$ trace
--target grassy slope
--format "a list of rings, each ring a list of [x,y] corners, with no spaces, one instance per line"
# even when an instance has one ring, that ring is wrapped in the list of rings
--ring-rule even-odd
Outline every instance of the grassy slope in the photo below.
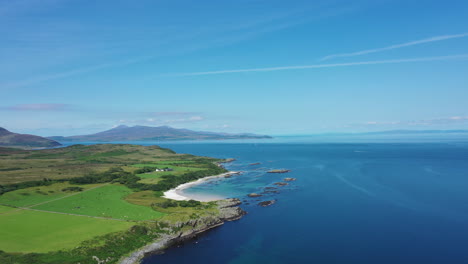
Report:
[[[117,185],[108,185],[52,202],[32,207],[34,209],[68,213],[92,216],[113,218],[129,220],[149,220],[156,219],[164,215],[163,213],[155,211],[149,207],[132,204],[125,201],[123,198],[133,192],[125,186]]]
[[[98,219],[94,218],[47,213],[43,212],[20,210],[0,215],[0,249],[7,252],[46,252],[54,250],[72,248],[78,245],[82,241],[87,240],[99,235],[128,229],[134,223],[128,222]]]
[[[0,127],[0,146],[7,146],[23,148],[24,147],[28,148],[41,147],[54,147],[62,145],[55,141],[45,138],[39,136],[24,134],[19,134],[10,132]]]
[[[64,197],[70,195],[77,194],[77,192],[61,191],[65,188],[74,186],[83,188],[85,191],[91,188],[93,188],[103,185],[99,184],[82,185],[70,184],[65,182],[61,183],[54,184],[50,186],[41,186],[22,189],[6,193],[0,196],[0,204],[4,204],[13,206],[24,207],[46,202]]]
[[[172,222],[185,221],[196,218],[202,216],[212,215],[216,215],[218,211],[216,204],[217,203],[211,202],[207,203],[203,203],[201,207],[197,208],[185,207],[176,207],[162,208],[158,207],[157,210],[166,214],[161,220]],[[140,191],[132,194],[126,197],[126,200],[131,203],[141,205],[147,206],[164,202],[167,199],[160,197],[155,196],[151,191]]]

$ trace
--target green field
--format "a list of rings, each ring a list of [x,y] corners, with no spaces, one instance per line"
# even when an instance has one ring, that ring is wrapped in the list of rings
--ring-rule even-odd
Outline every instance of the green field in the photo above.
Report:
[[[140,182],[148,184],[155,184],[159,182],[161,176],[166,175],[171,175],[178,176],[183,174],[187,172],[203,170],[204,168],[190,167],[186,166],[194,163],[190,161],[166,161],[162,162],[158,162],[157,164],[135,164],[131,166],[141,168],[147,167],[164,168],[170,168],[174,171],[153,172],[147,173],[137,174],[137,176],[143,178]],[[185,166],[173,165],[167,165],[170,164],[180,164]]]
[[[74,185],[67,183],[59,183],[48,186],[41,186],[22,189],[6,193],[0,196],[0,204],[3,204],[21,207],[29,206],[50,201],[71,195],[75,194],[78,192],[62,191],[62,190],[68,187],[80,187],[85,190],[92,188],[103,185],[102,184],[84,185]]]
[[[16,209],[11,207],[5,206],[0,205],[0,214],[13,210],[14,210]]]
[[[124,186],[118,185],[107,185],[98,188],[83,192],[73,196],[32,207],[34,209],[91,216],[111,218],[130,220],[146,220],[157,219],[164,215],[163,213],[155,211],[149,207],[132,204],[124,200],[126,196],[132,193],[130,189]]]
[[[137,167],[141,167],[139,168],[146,167],[158,167],[171,165],[175,166],[182,165],[186,165],[195,164],[195,162],[190,160],[173,160],[169,161],[158,161],[155,163],[142,163],[134,164],[131,166]]]
[[[92,256],[113,257],[108,263],[115,263],[121,256],[147,244],[166,232],[168,223],[176,224],[172,227],[174,232],[180,232],[179,223],[196,219],[202,216],[217,216],[218,210],[216,203],[172,202],[160,197],[163,192],[180,184],[226,171],[214,164],[218,159],[181,154],[155,146],[146,146],[118,144],[99,144],[90,146],[76,145],[62,148],[38,150],[17,150],[0,147],[0,264],[7,263],[23,264],[38,263],[51,263],[56,264],[71,263],[96,264]],[[144,167],[172,168],[174,171],[141,173]],[[191,224],[181,228],[194,228]],[[26,254],[32,252],[41,254]]]
[[[67,249],[72,248],[78,245],[83,241],[104,234],[128,229],[134,224],[129,222],[99,219],[87,217],[75,216],[33,211],[21,210],[0,215],[0,249],[7,252],[47,252],[52,250]]]

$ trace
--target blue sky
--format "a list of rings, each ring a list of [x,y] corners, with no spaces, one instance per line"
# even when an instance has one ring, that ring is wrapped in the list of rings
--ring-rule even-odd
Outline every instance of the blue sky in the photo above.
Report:
[[[468,129],[468,1],[365,0],[349,1],[296,1],[258,0],[215,1],[45,0],[0,0],[0,126],[16,132],[44,135],[71,135],[98,132],[120,124],[157,126],[166,125],[200,130],[278,134],[373,131],[395,129]]]

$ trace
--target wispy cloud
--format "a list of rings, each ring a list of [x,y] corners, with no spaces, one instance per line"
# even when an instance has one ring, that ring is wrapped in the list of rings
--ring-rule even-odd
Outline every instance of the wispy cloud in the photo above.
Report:
[[[133,63],[137,60],[131,59],[133,60],[124,61],[117,63],[108,63],[81,68],[64,72],[49,74],[42,75],[35,78],[28,79],[20,81],[1,83],[0,86],[4,88],[8,88],[12,89],[39,83],[51,80],[59,79],[82,74],[108,68],[111,67],[122,66]]]
[[[424,39],[403,43],[389,46],[381,48],[371,49],[365,50],[349,53],[334,54],[326,56],[320,59],[320,61],[330,60],[330,59],[346,57],[351,57],[381,52],[391,50],[407,47],[428,43],[441,41],[446,40],[459,38],[468,37],[468,33],[461,33],[463,34],[446,35],[436,36]]]
[[[187,117],[185,116],[199,115],[199,113],[197,112],[188,112],[175,111],[171,112],[154,112],[149,114],[152,116],[162,117],[166,117],[179,116],[177,117],[183,116]]]
[[[366,61],[345,63],[323,64],[292,66],[271,67],[263,68],[236,69],[230,70],[207,71],[201,72],[175,73],[162,75],[165,76],[192,76],[209,75],[226,74],[233,73],[256,72],[267,72],[274,71],[295,70],[310,69],[325,68],[344,67],[353,66],[368,65],[387,64],[396,64],[400,63],[421,62],[438,61],[461,60],[468,59],[468,54],[459,54],[457,55],[444,56],[430,57],[414,58],[406,59],[384,60],[374,61]]]
[[[152,113],[146,113],[143,117],[130,119],[121,119],[117,122],[120,124],[135,125],[166,125],[187,123],[191,123],[203,121],[205,120],[205,117],[199,113],[191,112],[156,112]]]
[[[134,29],[126,25],[100,23],[82,23],[76,24],[67,19],[62,21],[61,16],[49,16],[46,24],[23,25],[25,21],[15,15],[17,10],[24,12],[35,9],[42,1],[38,0],[19,0],[14,3],[0,4],[0,16],[4,12],[17,19],[16,27],[8,26],[4,35],[10,36],[3,48],[5,54],[14,54],[0,62],[0,70],[5,69],[14,73],[33,68],[28,78],[14,78],[0,83],[0,89],[11,89],[34,85],[40,83],[121,67],[125,67],[167,56],[176,56],[201,50],[226,46],[250,40],[260,36],[307,23],[335,17],[362,9],[362,5],[325,1],[317,1],[313,3],[286,5],[285,9],[270,11],[266,10],[262,15],[246,13],[246,8],[251,9],[250,5],[257,7],[258,3],[247,3],[248,7],[232,3],[232,8],[223,8],[221,14],[216,14],[211,17],[197,20],[186,25],[155,19],[154,13],[140,10],[142,17],[147,16],[151,22]],[[64,0],[42,0],[50,5],[62,3]],[[156,2],[149,6],[158,11],[161,4]],[[61,65],[71,64],[66,70],[62,70]],[[72,12],[65,4],[63,12]],[[130,1],[122,6],[131,5]],[[51,70],[41,71],[46,68]]]
[[[71,106],[67,104],[49,104],[46,103],[42,104],[20,104],[11,106],[1,107],[0,106],[0,110],[15,111],[66,111],[71,109]]]

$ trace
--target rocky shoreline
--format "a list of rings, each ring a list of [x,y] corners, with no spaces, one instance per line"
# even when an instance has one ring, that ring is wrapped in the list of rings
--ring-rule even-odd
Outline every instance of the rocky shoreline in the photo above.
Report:
[[[218,215],[198,218],[183,222],[170,223],[168,229],[173,232],[164,235],[152,243],[132,253],[131,255],[120,260],[118,264],[138,264],[145,257],[154,254],[161,253],[165,249],[176,244],[194,237],[201,233],[224,224],[224,222],[237,220],[247,213],[237,206],[241,204],[240,199],[225,199],[217,202],[219,211]],[[183,227],[192,227],[188,230],[183,230]]]

